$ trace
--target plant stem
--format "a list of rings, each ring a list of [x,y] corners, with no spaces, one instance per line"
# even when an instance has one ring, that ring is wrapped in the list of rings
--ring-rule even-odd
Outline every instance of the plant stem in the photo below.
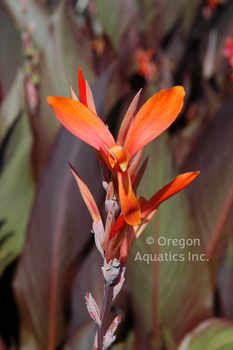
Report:
[[[101,327],[98,328],[98,350],[102,350],[103,344],[103,338],[107,330],[107,324],[111,308],[112,301],[113,295],[113,287],[108,285],[105,282],[105,289],[103,307],[101,313],[101,320],[102,324]]]

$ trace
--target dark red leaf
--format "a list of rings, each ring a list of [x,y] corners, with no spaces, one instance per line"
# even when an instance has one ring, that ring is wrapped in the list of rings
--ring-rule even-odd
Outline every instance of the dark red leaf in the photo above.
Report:
[[[184,190],[161,204],[152,221],[134,244],[127,261],[126,280],[130,283],[136,330],[143,344],[149,334],[159,343],[161,338],[166,334],[170,336],[170,343],[177,344],[187,332],[200,322],[212,315],[212,291],[209,276],[208,265],[206,261],[200,261],[200,256],[205,253],[201,241],[193,241],[200,238],[190,217],[189,205]],[[171,145],[165,135],[162,135],[145,147],[145,157],[150,151],[150,156],[147,169],[138,190],[138,196],[142,195],[147,199],[177,175],[171,156]],[[192,254],[196,254],[197,259],[192,260]],[[192,166],[189,171],[198,169]],[[188,239],[191,244],[186,244]],[[191,288],[195,282],[195,287]]]
[[[233,159],[232,154],[233,140],[231,131],[233,127],[232,108],[233,110],[233,99],[231,97],[208,126],[194,146],[181,170],[182,171],[192,168],[197,169],[201,171],[200,175],[195,181],[195,185],[192,184],[187,188],[193,221],[199,234],[207,256],[210,260],[210,265],[212,269],[213,282],[216,283],[216,275],[218,267],[227,245],[228,240],[228,236],[231,232],[231,228],[233,223],[232,219],[233,203]]]
[[[71,285],[73,277],[93,238],[91,231],[92,220],[80,194],[78,187],[66,161],[71,162],[85,180],[99,205],[103,192],[101,188],[100,170],[94,153],[90,146],[85,144],[73,136],[66,130],[62,129],[51,154],[46,168],[39,184],[30,222],[28,228],[27,237],[24,252],[19,264],[14,284],[16,298],[20,309],[21,327],[21,346],[25,346],[31,337],[36,345],[38,350],[47,348],[52,350],[64,341],[67,331],[67,320],[69,316]]]

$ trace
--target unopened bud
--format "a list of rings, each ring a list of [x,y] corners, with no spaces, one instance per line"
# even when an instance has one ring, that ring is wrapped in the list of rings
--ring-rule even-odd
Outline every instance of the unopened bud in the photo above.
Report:
[[[115,258],[112,260],[108,263],[107,263],[105,258],[104,260],[104,267],[102,267],[102,271],[106,282],[108,286],[114,286],[118,279],[120,272],[120,268],[121,266],[120,261]]]
[[[93,222],[93,227],[95,242],[96,246],[100,253],[103,258],[104,256],[104,248],[103,250],[104,244],[104,230],[103,226],[102,221],[97,221]]]
[[[86,298],[86,303],[88,311],[91,317],[97,325],[99,327],[101,327],[102,323],[100,319],[100,314],[99,309],[96,302],[92,296],[91,293],[86,293],[85,300]]]
[[[119,314],[114,320],[109,328],[106,333],[103,339],[103,350],[109,350],[110,348],[113,344],[116,338],[115,333],[119,324],[121,321],[121,317]]]

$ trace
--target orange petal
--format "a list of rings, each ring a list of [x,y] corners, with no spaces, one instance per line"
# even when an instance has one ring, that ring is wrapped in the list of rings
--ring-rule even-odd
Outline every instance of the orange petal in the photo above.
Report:
[[[120,251],[120,259],[123,265],[124,264],[125,264],[129,253],[133,245],[136,240],[136,237],[135,232],[136,228],[134,227],[130,227],[127,233],[127,235],[124,240],[121,246]]]
[[[109,239],[110,241],[126,224],[126,223],[124,219],[122,214],[121,214],[116,221],[111,231]]]
[[[121,145],[123,147],[128,130],[133,119],[135,115],[136,111],[141,92],[141,89],[136,95],[130,105],[122,122],[119,132],[117,140],[117,144]]]
[[[128,231],[127,235],[124,240],[120,248],[120,258],[122,263],[125,264],[127,259],[127,257],[134,243],[138,238],[144,230],[150,221],[153,217],[157,210],[158,209],[156,209],[151,212],[150,213],[144,221],[139,227],[133,227],[131,226]]]
[[[141,196],[141,197],[138,198],[138,202],[140,206],[141,210],[147,202],[148,202],[145,198]]]
[[[94,199],[88,188],[81,178],[79,176],[71,164],[68,162],[72,172],[78,184],[81,194],[86,205],[91,215],[94,222],[98,222],[101,221],[101,217],[98,208]]]
[[[122,230],[119,231],[117,235],[115,235],[112,239],[107,242],[106,247],[105,255],[107,262],[108,262],[114,258],[114,256],[120,252],[121,246],[127,234],[128,228],[129,230],[129,225],[125,225]]]
[[[124,147],[125,152],[130,160],[135,153],[145,145],[147,144],[159,135],[170,126],[177,117],[183,105],[183,99],[185,94],[182,86],[178,86],[171,89],[165,90],[160,91],[149,99],[141,108],[132,122],[128,131],[125,142]]]
[[[148,214],[157,208],[161,203],[181,190],[187,186],[197,177],[200,172],[198,171],[196,172],[191,172],[182,174],[178,176],[171,182],[158,191],[143,207],[142,210],[142,220],[144,220]]]
[[[83,105],[88,106],[87,103],[86,88],[86,84],[84,79],[82,73],[81,67],[80,66],[78,71],[79,85],[79,89],[80,97],[82,104],[85,104]]]
[[[105,147],[104,149],[100,148],[100,154],[105,164],[106,164],[108,168],[114,176],[116,179],[117,177],[117,173],[115,169],[111,167],[111,166],[109,162],[109,153],[107,149]]]
[[[141,213],[139,204],[133,191],[132,188],[129,176],[128,171],[123,172],[125,173],[119,172],[117,172],[118,183],[118,187],[120,203],[122,213],[124,218],[127,223],[133,226],[138,226],[141,222]]]
[[[123,264],[126,263],[127,257],[134,243],[145,229],[155,214],[157,210],[157,207],[155,210],[151,211],[144,221],[142,222],[140,226],[136,227],[130,227],[130,229],[129,229],[126,237],[123,243],[122,243],[120,251],[121,261]],[[146,198],[141,197],[139,200],[139,202],[141,198],[141,202],[140,205],[147,202],[145,199]]]
[[[134,238],[131,242],[131,244],[129,248],[130,250],[132,246],[135,241],[141,234],[145,229],[155,214],[158,208],[153,209],[155,210],[150,211],[150,212],[146,217],[142,224],[136,229],[134,227],[135,234]]]
[[[98,150],[101,148],[108,154],[108,153],[105,147],[111,148],[115,143],[113,136],[100,118],[81,103],[69,98],[61,97],[51,97],[51,96],[47,98],[48,103],[50,104],[54,111],[56,116],[59,120],[69,131],[82,140]]]
[[[105,240],[105,256],[107,260],[107,262],[113,259],[115,255],[120,248],[119,248],[126,234],[128,226],[130,225],[127,225],[121,214],[113,226],[109,236],[106,235]]]
[[[109,149],[108,148],[109,156],[109,163],[111,167],[118,171],[126,171],[128,165],[128,161],[126,156],[121,145],[116,144]]]
[[[128,233],[122,244],[120,250],[120,260],[123,266],[125,264],[129,253],[130,248],[129,250]]]

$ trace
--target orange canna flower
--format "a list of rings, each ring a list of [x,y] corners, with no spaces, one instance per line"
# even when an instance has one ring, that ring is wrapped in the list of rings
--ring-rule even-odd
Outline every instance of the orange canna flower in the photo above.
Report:
[[[227,36],[225,39],[224,45],[223,56],[227,58],[228,58],[229,65],[232,67],[233,67],[233,38],[231,36]]]
[[[92,93],[88,83],[84,81],[81,70],[79,67],[79,86],[81,102],[80,102],[72,89],[72,98],[58,97],[48,97],[48,102],[54,110],[56,116],[65,127],[76,136],[93,147],[96,151],[99,158],[104,160],[110,170],[113,174],[117,182],[118,191],[121,209],[124,220],[130,225],[135,226],[140,225],[141,221],[141,208],[132,188],[132,171],[129,170],[133,164],[131,161],[138,151],[168,128],[177,117],[183,105],[184,91],[183,87],[179,86],[166,90],[162,90],[150,98],[141,108],[136,115],[136,109],[140,95],[140,92],[136,95],[127,112],[120,128],[117,140],[116,142],[107,127],[97,115]]]
[[[92,41],[91,44],[91,48],[95,51],[97,56],[99,57],[102,56],[103,53],[105,49],[106,44],[104,38],[102,37],[98,38],[97,39]]]
[[[135,57],[135,61],[137,65],[137,73],[142,76],[150,80],[151,79],[152,79],[156,71],[156,67],[155,63],[151,60],[154,55],[154,51],[152,49],[148,49],[146,52],[143,48],[139,48],[136,53]]]
[[[217,7],[219,1],[217,0],[207,0],[207,5],[213,10],[215,10]]]
[[[223,54],[223,56],[227,58],[228,60],[228,64],[230,65],[232,72],[230,77],[233,82],[233,38],[230,36],[229,36],[225,38]]]

